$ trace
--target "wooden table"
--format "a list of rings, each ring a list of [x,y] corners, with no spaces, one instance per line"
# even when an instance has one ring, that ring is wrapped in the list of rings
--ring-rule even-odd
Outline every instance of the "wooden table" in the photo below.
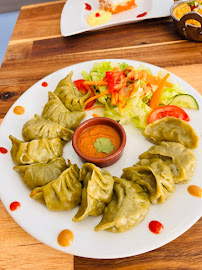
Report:
[[[189,83],[202,94],[202,44],[181,39],[174,30],[171,18],[156,19],[94,32],[86,33],[66,38],[62,37],[60,33],[60,15],[65,1],[59,1],[22,7],[0,71],[0,118],[2,119],[15,100],[33,84],[45,76],[64,67],[87,60],[109,58],[123,58],[144,61],[165,68],[169,71],[174,73]],[[111,260],[99,260],[76,257],[57,251],[39,242],[20,228],[5,210],[4,206],[0,202],[0,269],[5,270],[12,269],[52,269],[73,269],[78,270],[89,269],[123,269],[146,269],[150,270],[155,269],[202,269],[202,229],[202,219],[196,223],[193,227],[177,239],[163,247],[151,252],[130,258]]]

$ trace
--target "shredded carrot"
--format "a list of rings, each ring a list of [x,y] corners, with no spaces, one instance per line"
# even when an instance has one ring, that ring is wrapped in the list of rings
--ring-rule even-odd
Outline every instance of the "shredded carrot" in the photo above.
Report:
[[[160,83],[160,82],[159,78],[156,77],[148,73],[147,72],[146,81],[146,82],[151,84],[155,84],[155,85]],[[167,81],[165,86],[170,88],[171,87],[174,85],[168,82]]]
[[[114,90],[111,95],[111,105],[116,105],[116,93]]]
[[[88,99],[84,104],[85,105],[94,100],[99,98],[100,97],[109,93],[109,90],[107,90],[99,94]]]
[[[153,109],[157,108],[160,102],[160,99],[162,95],[163,90],[166,84],[166,82],[168,78],[170,75],[171,74],[167,74],[160,82],[158,87],[157,89],[153,95],[149,106]]]
[[[96,85],[94,86],[101,85],[108,85],[108,82],[104,81],[84,81],[84,85]]]
[[[93,117],[96,118],[96,117],[100,117],[100,116],[94,113],[93,112]]]
[[[84,110],[87,111],[99,108],[104,108],[106,106],[99,105],[98,106],[94,106],[86,109]]]

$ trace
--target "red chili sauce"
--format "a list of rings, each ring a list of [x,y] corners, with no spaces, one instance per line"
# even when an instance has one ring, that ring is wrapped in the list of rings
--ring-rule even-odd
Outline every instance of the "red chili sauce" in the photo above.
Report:
[[[85,3],[85,9],[89,11],[92,9],[91,5],[90,5],[87,3]]]
[[[155,234],[159,234],[163,231],[164,227],[163,226],[160,222],[156,221],[151,221],[149,224],[149,228],[151,232]]]
[[[136,16],[138,17],[137,18],[143,17],[148,14],[146,13],[148,12],[145,12]]]
[[[48,83],[47,82],[43,82],[42,85],[43,87],[47,87],[48,85]]]
[[[9,151],[3,147],[0,147],[0,152],[1,154],[5,154]]]
[[[17,210],[20,206],[20,203],[16,201],[15,201],[11,203],[10,206],[10,210],[13,211]]]

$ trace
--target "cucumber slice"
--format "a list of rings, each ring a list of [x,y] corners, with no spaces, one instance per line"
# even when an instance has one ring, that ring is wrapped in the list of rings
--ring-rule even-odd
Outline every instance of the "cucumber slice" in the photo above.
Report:
[[[171,105],[175,105],[179,107],[185,108],[196,109],[198,110],[199,108],[199,106],[195,98],[192,96],[188,94],[180,94],[175,96],[174,96],[173,100],[168,104]]]

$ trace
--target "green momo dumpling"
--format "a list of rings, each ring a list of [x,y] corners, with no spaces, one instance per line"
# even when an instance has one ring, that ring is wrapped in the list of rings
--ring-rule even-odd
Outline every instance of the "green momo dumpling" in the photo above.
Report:
[[[148,194],[144,191],[142,187],[131,181],[129,181],[120,178],[114,177],[115,181],[114,186],[114,192],[112,200],[106,207],[101,221],[95,228],[94,231],[106,230],[112,232],[118,232],[118,233],[126,231],[132,228],[142,221],[145,217],[148,211],[150,204],[149,198]]]
[[[81,199],[81,188],[82,190],[81,184],[79,181],[79,169],[75,163],[74,165],[70,165],[70,167],[65,170],[59,177],[48,184],[42,187],[35,188],[32,192],[31,191],[30,197],[46,205],[48,209],[52,211],[69,210],[73,208],[79,204]]]
[[[132,167],[127,168],[123,169],[123,173],[121,177],[134,182],[138,184],[144,188],[146,192],[148,192],[150,199],[150,201],[154,204],[162,203],[166,200],[171,197],[175,190],[175,186],[172,174],[170,168],[160,159],[143,159]]]
[[[83,181],[82,199],[80,207],[76,215],[74,216],[73,221],[76,222],[82,221],[84,219],[89,215],[96,216],[100,215],[104,211],[105,203],[109,203],[112,197],[114,180],[112,176],[106,171],[102,170],[94,165],[95,164],[87,163],[82,166],[80,173],[80,181]]]
[[[48,138],[48,139],[59,138],[68,141],[72,138],[74,132],[71,130],[67,129],[60,125],[52,121],[44,119],[38,115],[35,115],[32,119],[25,123],[22,129],[22,135],[25,141],[30,141],[35,139]]]
[[[10,135],[9,137],[12,143],[12,147],[10,152],[13,162],[20,165],[38,163],[46,163],[49,161],[62,155],[63,151],[63,146],[61,141],[59,138],[55,138],[50,140],[46,138],[45,138],[38,140],[33,140],[30,142],[23,142]]]
[[[65,78],[60,81],[55,90],[54,93],[62,102],[66,107],[68,109],[71,111],[80,111],[84,110],[85,105],[84,104],[86,100],[90,97],[91,93],[90,91],[85,95],[84,95],[80,92],[78,90],[73,83],[71,78],[73,74],[73,72],[70,72]]]
[[[198,145],[198,141],[199,139],[192,127],[186,122],[180,119],[172,117],[166,117],[152,123],[148,125],[147,126],[143,132],[143,134],[147,139],[156,144],[158,144],[163,141],[175,142],[180,143],[186,147],[187,148],[196,148]]]
[[[150,149],[139,156],[140,159],[155,158],[160,158],[169,166],[171,171],[173,175],[174,181],[176,183],[183,183],[188,182],[192,179],[196,164],[196,159],[193,153],[190,149],[185,148],[182,144],[178,143],[170,142],[163,142],[159,144],[161,145],[155,145],[150,148]]]
[[[34,189],[34,188],[43,186],[54,180],[59,177],[62,172],[66,169],[67,169],[67,165],[63,157],[59,157],[52,160],[47,163],[37,163],[29,165],[14,166],[16,167],[12,168],[21,175],[20,176],[23,181],[30,189]]]
[[[83,111],[78,111],[70,112],[63,104],[60,100],[54,93],[50,92],[49,93],[49,100],[46,104],[43,110],[42,115],[43,118],[48,119],[59,124],[64,127],[68,129],[75,130],[79,125],[81,121],[86,115],[87,114]]]

